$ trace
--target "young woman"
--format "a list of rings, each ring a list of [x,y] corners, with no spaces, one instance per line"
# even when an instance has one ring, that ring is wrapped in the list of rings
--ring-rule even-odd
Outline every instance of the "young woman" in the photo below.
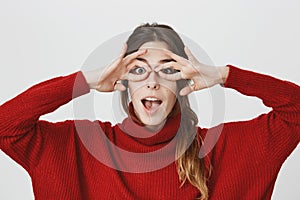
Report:
[[[240,69],[231,65],[220,67],[208,66],[199,62],[184,44],[176,32],[170,26],[155,24],[146,24],[136,28],[128,40],[120,56],[108,68],[76,73],[63,77],[59,77],[37,84],[0,107],[0,146],[2,150],[26,169],[32,178],[35,199],[198,199],[270,199],[276,178],[282,164],[300,142],[300,87],[292,83],[261,74]],[[197,127],[198,119],[190,107],[188,97],[191,92],[211,87],[219,83],[226,88],[232,88],[244,94],[261,98],[266,106],[272,107],[272,111],[249,121],[225,123],[209,129]],[[113,126],[108,122],[82,120],[72,120],[56,123],[39,120],[41,115],[51,112],[75,98],[88,93],[92,89],[103,92],[121,91],[122,106],[129,116],[122,123]]]

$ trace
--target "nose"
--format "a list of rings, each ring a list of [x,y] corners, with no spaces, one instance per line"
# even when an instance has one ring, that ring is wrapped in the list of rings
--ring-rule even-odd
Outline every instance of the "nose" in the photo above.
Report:
[[[154,71],[150,72],[150,73],[147,79],[146,78],[147,83],[146,81],[146,87],[149,89],[157,89],[155,90],[159,89],[160,85],[158,79],[159,79],[158,74]]]

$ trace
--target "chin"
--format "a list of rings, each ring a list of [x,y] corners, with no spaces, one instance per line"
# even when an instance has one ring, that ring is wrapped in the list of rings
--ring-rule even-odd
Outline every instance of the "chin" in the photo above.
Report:
[[[164,126],[166,121],[166,118],[160,118],[162,117],[157,118],[153,117],[152,118],[150,117],[149,119],[149,117],[145,119],[141,119],[141,120],[147,129],[151,131],[152,132],[156,132],[156,133],[160,131]]]
[[[143,107],[141,106],[137,114],[141,122],[147,126],[160,126],[165,123],[167,117],[169,112],[167,112],[165,108],[163,106],[158,109],[154,112],[153,113],[149,112]]]
[[[159,126],[163,124],[164,124],[166,119],[164,118],[158,117],[160,118],[153,117],[150,117],[146,118],[141,118],[141,120],[143,123],[144,124],[147,126]]]

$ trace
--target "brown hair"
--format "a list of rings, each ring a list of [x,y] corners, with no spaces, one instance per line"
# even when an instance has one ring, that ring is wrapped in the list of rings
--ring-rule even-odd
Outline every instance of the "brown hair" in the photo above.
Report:
[[[186,79],[177,81],[177,101],[175,104],[174,109],[179,103],[181,110],[181,124],[178,133],[179,138],[176,147],[176,161],[179,178],[183,185],[187,180],[198,189],[201,195],[200,199],[204,200],[208,200],[208,194],[207,179],[210,173],[210,167],[205,167],[204,159],[200,159],[198,156],[200,148],[202,144],[202,140],[200,136],[196,135],[198,121],[198,117],[191,108],[188,97],[178,95],[179,91],[189,83]],[[126,54],[127,55],[138,50],[140,46],[147,42],[156,41],[165,42],[171,51],[180,56],[187,58],[187,56],[184,50],[184,44],[180,37],[170,26],[156,23],[151,24],[147,23],[137,27],[129,37],[127,41],[128,48]],[[122,108],[128,113],[129,95],[128,90],[121,93]],[[124,85],[128,84],[125,80]]]

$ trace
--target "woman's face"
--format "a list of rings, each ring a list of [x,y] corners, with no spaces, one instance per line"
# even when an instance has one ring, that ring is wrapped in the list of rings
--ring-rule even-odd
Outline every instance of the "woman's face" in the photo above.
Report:
[[[164,124],[176,101],[176,91],[177,89],[176,82],[164,79],[159,76],[158,72],[155,72],[154,69],[161,64],[168,62],[172,60],[169,56],[165,55],[162,49],[168,49],[167,43],[155,41],[153,42],[148,42],[143,44],[139,49],[147,49],[147,53],[139,57],[132,63],[132,67],[129,73],[130,76],[135,77],[141,77],[143,78],[129,79],[128,83],[129,91],[133,105],[136,116],[145,124],[147,128],[154,130],[160,129]],[[173,73],[167,69],[166,73]]]

